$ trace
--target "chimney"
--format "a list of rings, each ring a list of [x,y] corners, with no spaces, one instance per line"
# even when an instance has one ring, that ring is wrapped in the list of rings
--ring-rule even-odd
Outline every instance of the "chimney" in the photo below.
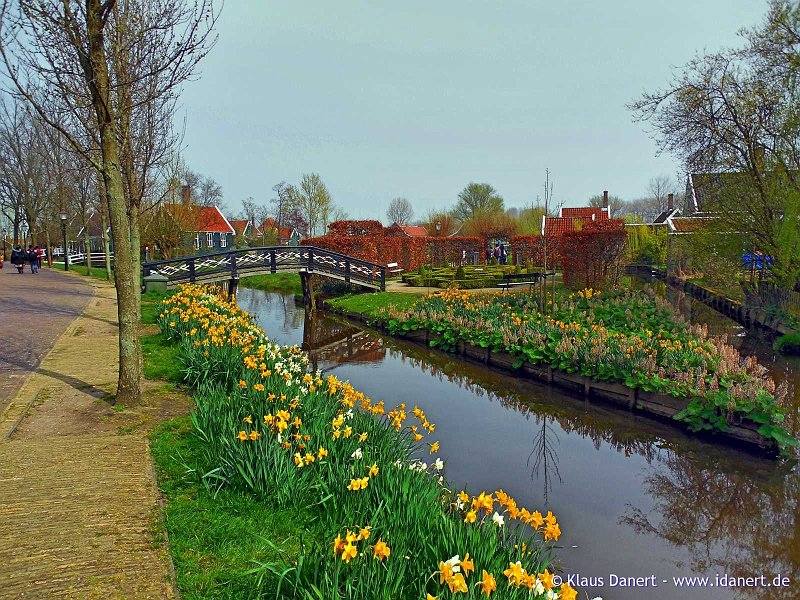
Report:
[[[674,209],[674,194],[669,192],[668,197],[668,210],[670,211]]]
[[[604,191],[603,192],[603,208],[607,210],[608,212],[609,204],[608,191],[606,190]]]
[[[185,206],[189,206],[191,203],[191,187],[188,185],[183,185],[181,189],[182,204]]]

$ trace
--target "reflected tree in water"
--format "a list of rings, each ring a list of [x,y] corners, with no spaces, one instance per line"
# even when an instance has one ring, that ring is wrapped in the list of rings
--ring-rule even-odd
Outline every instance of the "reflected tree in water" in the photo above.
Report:
[[[528,458],[527,465],[531,470],[531,480],[539,479],[541,471],[544,486],[543,495],[545,504],[547,504],[549,493],[552,489],[552,482],[551,478],[554,473],[560,484],[562,481],[558,466],[558,455],[553,446],[560,444],[557,433],[549,424],[549,417],[542,417],[538,420],[542,423],[533,438],[533,449]]]
[[[655,503],[649,513],[630,505],[621,522],[634,528],[637,533],[655,535],[674,545],[688,548],[692,557],[691,569],[696,573],[716,572],[738,577],[766,576],[768,581],[779,574],[791,578],[791,588],[771,588],[766,597],[762,588],[743,588],[736,591],[739,598],[797,599],[797,580],[800,575],[800,523],[798,519],[798,502],[800,498],[800,477],[794,472],[786,473],[790,465],[761,464],[757,472],[729,473],[671,454],[645,479],[645,489]]]

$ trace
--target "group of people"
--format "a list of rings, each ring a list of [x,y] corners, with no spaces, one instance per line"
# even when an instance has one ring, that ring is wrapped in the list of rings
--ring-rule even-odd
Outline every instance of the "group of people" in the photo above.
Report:
[[[12,265],[16,267],[19,273],[23,273],[25,264],[28,263],[30,266],[31,273],[38,273],[44,254],[43,250],[38,246],[30,245],[27,250],[23,249],[19,244],[13,248],[10,259]]]
[[[496,246],[492,247],[491,243],[487,242],[485,250],[485,256],[487,265],[494,258],[497,262],[497,264],[507,264],[508,260],[508,254],[505,245],[498,241],[497,240]]]

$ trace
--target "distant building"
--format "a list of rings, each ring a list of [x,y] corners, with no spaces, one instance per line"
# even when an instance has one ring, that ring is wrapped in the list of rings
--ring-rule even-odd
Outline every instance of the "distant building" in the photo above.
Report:
[[[400,235],[408,237],[428,237],[427,231],[424,227],[420,226],[403,225],[399,223],[395,222],[385,230],[385,235]]]
[[[274,218],[268,216],[255,230],[256,235],[263,238],[271,232],[277,236],[279,245],[283,245],[298,246],[301,238],[300,234],[294,228],[286,226],[279,226]]]
[[[604,205],[601,207],[566,207],[562,208],[558,217],[550,217],[542,215],[541,234],[547,237],[558,237],[567,232],[579,230],[586,224],[590,222],[602,221],[606,221],[610,219],[608,203],[608,192],[604,190]]]
[[[247,239],[249,239],[254,232],[254,229],[252,225],[251,221],[244,219],[245,220],[235,219],[230,219],[229,222],[232,227],[233,227],[235,236],[241,236]]]

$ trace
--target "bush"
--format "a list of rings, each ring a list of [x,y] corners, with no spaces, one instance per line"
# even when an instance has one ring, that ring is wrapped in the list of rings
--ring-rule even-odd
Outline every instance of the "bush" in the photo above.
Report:
[[[454,279],[457,280],[464,280],[466,277],[464,268],[460,265],[456,270]]]
[[[791,333],[789,334],[785,334],[776,339],[773,345],[774,349],[784,354],[800,355],[800,333]]]

